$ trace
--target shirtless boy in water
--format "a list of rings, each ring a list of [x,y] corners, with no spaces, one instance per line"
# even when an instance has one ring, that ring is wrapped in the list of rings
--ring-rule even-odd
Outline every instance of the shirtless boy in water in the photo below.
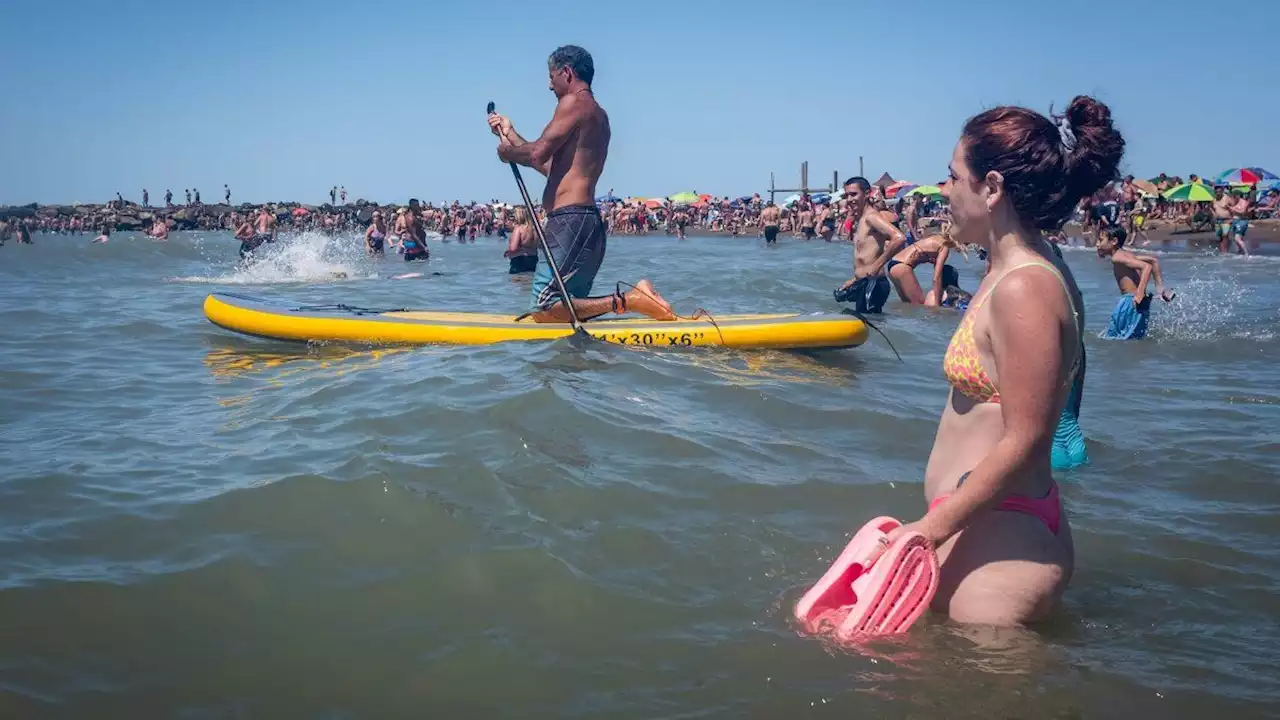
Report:
[[[610,313],[638,312],[658,320],[676,320],[676,316],[647,280],[641,280],[626,294],[619,289],[609,296],[589,296],[596,275],[604,259],[606,243],[605,224],[594,201],[596,185],[606,161],[611,134],[609,118],[592,93],[594,66],[590,53],[577,46],[563,46],[552,53],[548,62],[549,84],[558,101],[554,116],[539,139],[529,142],[518,134],[508,119],[494,112],[489,117],[489,127],[499,138],[498,155],[501,160],[533,168],[547,177],[542,205],[548,211],[543,233],[578,318],[584,320]],[[532,292],[532,317],[536,322],[565,323],[571,319],[550,269],[545,263],[536,270]]]
[[[890,293],[891,283],[884,271],[886,264],[905,244],[905,235],[882,213],[869,205],[871,185],[864,177],[853,177],[844,184],[845,196],[853,222],[854,262],[854,277],[834,292],[838,302],[854,302],[858,313],[880,313]]]
[[[1150,279],[1155,277],[1157,290],[1164,301],[1171,302],[1177,294],[1165,287],[1158,258],[1148,255],[1139,255],[1123,248],[1129,234],[1122,228],[1114,227],[1101,230],[1097,244],[1098,257],[1111,258],[1115,280],[1122,296],[1113,311],[1110,324],[1103,337],[1118,339],[1139,339],[1145,336],[1149,317],[1151,296],[1147,294],[1147,286]]]

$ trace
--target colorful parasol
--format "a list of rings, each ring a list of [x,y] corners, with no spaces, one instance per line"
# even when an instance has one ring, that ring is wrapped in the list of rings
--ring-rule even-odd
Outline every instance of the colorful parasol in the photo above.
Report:
[[[935,185],[926,185],[917,187],[910,191],[907,195],[918,195],[929,196],[942,194],[941,188]]]
[[[1177,202],[1210,202],[1216,199],[1213,192],[1209,187],[1199,183],[1189,183],[1180,185],[1169,190],[1164,193],[1164,197],[1169,200]]]

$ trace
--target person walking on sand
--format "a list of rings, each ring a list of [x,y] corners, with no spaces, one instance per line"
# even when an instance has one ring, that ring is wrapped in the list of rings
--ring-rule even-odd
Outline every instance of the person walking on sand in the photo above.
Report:
[[[534,169],[547,177],[542,203],[547,214],[543,232],[551,257],[561,275],[569,298],[562,298],[551,269],[545,264],[537,269],[532,288],[531,315],[535,322],[558,323],[571,322],[565,302],[570,302],[578,318],[585,321],[611,312],[622,314],[632,311],[660,320],[676,320],[676,314],[645,278],[623,294],[620,283],[612,295],[590,297],[591,289],[606,252],[605,224],[594,201],[596,185],[606,162],[611,134],[608,115],[595,99],[592,88],[594,65],[591,55],[582,47],[567,45],[556,49],[548,59],[549,86],[557,99],[557,108],[540,138],[528,142],[516,132],[509,119],[493,112],[487,122],[498,139],[498,158]]]
[[[1158,258],[1148,255],[1138,255],[1124,248],[1128,233],[1122,228],[1109,228],[1100,233],[1097,248],[1098,257],[1111,258],[1114,277],[1122,296],[1113,310],[1109,325],[1102,337],[1109,339],[1140,339],[1146,336],[1149,320],[1151,295],[1146,291],[1149,280],[1154,276],[1161,298],[1166,302],[1172,301],[1177,295],[1165,287]]]

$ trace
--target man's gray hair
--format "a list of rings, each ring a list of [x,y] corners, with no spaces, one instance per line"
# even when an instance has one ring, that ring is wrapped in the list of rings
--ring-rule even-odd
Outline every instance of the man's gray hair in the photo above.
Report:
[[[549,57],[549,66],[553,71],[567,67],[573,70],[574,74],[589,86],[593,83],[594,71],[594,65],[592,57],[585,49],[574,45],[568,45],[557,48]]]

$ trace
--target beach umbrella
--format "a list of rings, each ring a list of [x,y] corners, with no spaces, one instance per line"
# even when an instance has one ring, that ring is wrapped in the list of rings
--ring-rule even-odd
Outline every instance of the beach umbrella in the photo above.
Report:
[[[1253,172],[1261,178],[1261,181],[1268,182],[1280,181],[1280,176],[1270,172],[1268,170],[1258,167],[1251,167],[1247,169]]]
[[[309,214],[307,209],[301,207],[293,209],[292,213],[294,216],[299,217]]]
[[[668,197],[668,200],[673,203],[680,204],[691,204],[699,201],[700,196],[692,192],[686,192],[688,191],[674,194]]]
[[[789,206],[799,201],[802,196],[798,194],[794,194],[784,199],[781,203],[782,206]]]
[[[1199,183],[1190,183],[1177,186],[1164,193],[1164,197],[1169,200],[1179,202],[1210,202],[1216,199],[1213,192],[1209,187]]]
[[[611,193],[603,196],[597,197],[595,201],[598,203],[610,202],[611,203],[618,202],[620,198],[618,198]]]
[[[660,207],[665,203],[660,199],[648,199],[643,201],[644,205],[649,208],[655,208]]]
[[[926,185],[917,187],[910,191],[907,195],[913,195],[932,196],[941,194],[941,189],[935,185]]]
[[[907,192],[911,189],[919,185],[908,181],[897,181],[883,189],[887,197],[896,197],[903,193]]]
[[[1215,184],[1252,185],[1258,183],[1265,178],[1250,168],[1231,168],[1218,175],[1215,180]]]
[[[1154,196],[1158,194],[1158,189],[1155,183],[1143,180],[1135,180],[1132,184],[1145,194]]]
[[[892,192],[886,191],[892,198],[900,198],[905,197],[920,186],[916,184],[903,184]]]

